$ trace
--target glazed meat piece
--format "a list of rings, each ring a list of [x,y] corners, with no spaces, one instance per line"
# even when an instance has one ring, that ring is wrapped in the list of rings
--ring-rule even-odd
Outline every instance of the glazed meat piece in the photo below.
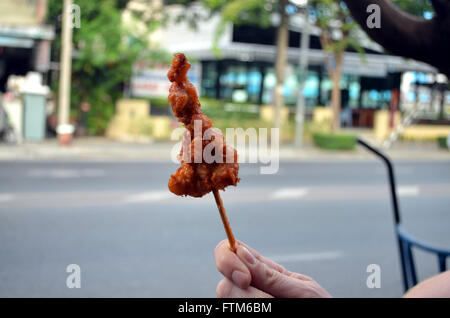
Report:
[[[213,125],[211,119],[202,113],[195,86],[189,80],[187,75],[190,65],[183,53],[175,53],[167,78],[172,82],[169,92],[168,100],[176,117],[185,125],[186,131],[183,137],[182,148],[178,157],[181,164],[180,168],[170,177],[168,185],[170,191],[177,195],[187,195],[195,197],[201,197],[213,190],[223,190],[230,185],[236,185],[239,180],[238,176],[239,166],[237,159],[237,151],[230,146],[226,145],[223,135],[218,131],[212,131]],[[211,153],[214,157],[214,161],[203,156],[205,148],[212,149]],[[222,154],[216,151],[221,150]]]

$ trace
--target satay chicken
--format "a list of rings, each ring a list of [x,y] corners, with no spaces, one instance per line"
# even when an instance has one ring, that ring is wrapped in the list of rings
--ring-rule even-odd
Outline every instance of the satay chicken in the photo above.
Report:
[[[187,195],[195,197],[201,197],[214,190],[221,190],[230,185],[236,185],[239,180],[238,176],[239,166],[237,159],[237,151],[225,143],[222,133],[216,130],[211,134],[213,126],[211,119],[202,113],[196,89],[187,76],[190,65],[184,54],[176,52],[167,76],[171,83],[168,99],[174,114],[186,128],[183,138],[182,147],[178,158],[181,163],[180,168],[170,177],[168,185],[170,191],[177,195]],[[220,149],[222,154],[212,162],[203,156],[205,148],[211,146],[213,156],[215,150]]]
[[[239,169],[237,158],[237,151],[232,147],[226,144],[222,132],[213,129],[212,120],[202,113],[196,89],[187,76],[190,65],[184,54],[176,53],[167,76],[171,83],[168,99],[174,114],[186,128],[183,136],[182,147],[178,158],[181,164],[178,170],[170,176],[168,184],[170,191],[177,195],[187,195],[195,197],[201,197],[210,192],[213,193],[229,242],[231,251],[236,251],[235,240],[225,212],[219,190],[223,190],[230,185],[236,185],[239,181],[238,173]]]

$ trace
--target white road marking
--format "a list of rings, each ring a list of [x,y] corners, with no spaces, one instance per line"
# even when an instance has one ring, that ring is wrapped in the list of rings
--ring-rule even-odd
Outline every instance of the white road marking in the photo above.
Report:
[[[105,170],[101,169],[82,169],[81,172],[81,176],[84,177],[102,177],[106,175],[106,174]]]
[[[419,186],[400,186],[397,188],[397,192],[399,196],[409,197],[418,196],[420,192],[420,190]]]
[[[1,195],[0,193],[0,203],[13,201],[14,199],[14,195],[6,193],[2,193]]]
[[[324,252],[303,253],[299,253],[279,255],[271,256],[267,258],[271,259],[276,262],[283,263],[296,262],[317,261],[330,260],[337,259],[343,256],[343,253],[339,251],[322,251]]]
[[[33,169],[27,172],[29,177],[38,178],[51,178],[60,179],[73,178],[94,177],[101,177],[106,175],[106,172],[102,169]]]
[[[153,191],[145,192],[128,196],[124,200],[125,203],[136,203],[155,202],[162,201],[170,198],[172,195],[169,191],[165,190],[167,191]]]
[[[273,192],[270,196],[271,199],[276,200],[294,199],[298,199],[304,196],[309,192],[306,188],[282,188]]]

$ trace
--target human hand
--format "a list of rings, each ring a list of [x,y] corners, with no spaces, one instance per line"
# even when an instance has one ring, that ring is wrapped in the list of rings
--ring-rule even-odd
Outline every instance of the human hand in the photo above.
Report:
[[[219,282],[216,290],[217,296],[221,298],[270,298],[274,297],[285,298],[318,298],[331,297],[327,291],[311,278],[301,274],[291,272],[287,270],[282,266],[269,259],[262,256],[256,251],[242,242],[236,242],[236,254],[231,251],[227,240],[219,242],[215,249],[215,257],[217,269],[226,277]]]

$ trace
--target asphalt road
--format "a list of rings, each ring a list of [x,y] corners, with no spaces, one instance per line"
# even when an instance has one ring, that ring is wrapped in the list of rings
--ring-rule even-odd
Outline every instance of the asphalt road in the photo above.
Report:
[[[177,169],[175,164],[151,162],[0,162],[0,297],[37,297],[215,297],[215,287],[221,277],[214,264],[213,249],[225,236],[212,195],[199,199],[176,197],[167,191],[168,176]],[[400,270],[384,166],[376,161],[282,163],[276,175],[261,175],[257,166],[241,165],[241,182],[237,188],[229,188],[222,196],[236,237],[290,269],[313,277],[333,295],[341,297],[396,297],[402,294]],[[402,214],[406,228],[416,235],[434,244],[450,247],[450,161],[420,162],[396,162]],[[437,273],[437,259],[421,252],[415,254],[420,280]],[[68,289],[66,285],[66,266],[77,263],[81,269],[81,288]],[[381,289],[369,289],[366,284],[368,264],[378,264],[381,269]]]

